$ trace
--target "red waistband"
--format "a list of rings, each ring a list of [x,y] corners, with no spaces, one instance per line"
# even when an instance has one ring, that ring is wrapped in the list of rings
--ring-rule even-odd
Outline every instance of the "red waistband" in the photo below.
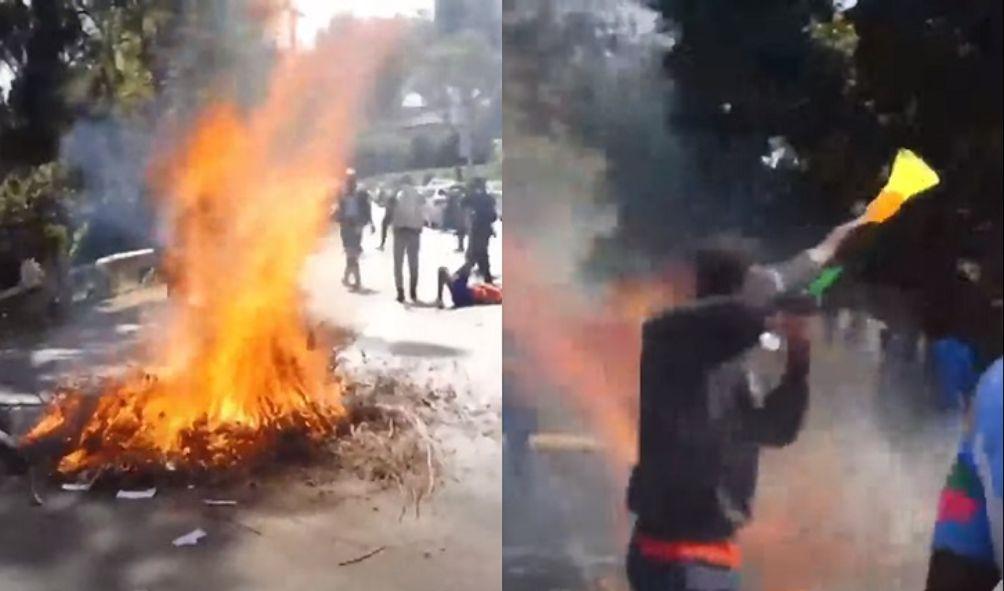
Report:
[[[650,560],[665,562],[681,562],[694,561],[716,566],[734,569],[738,568],[741,562],[741,554],[738,544],[730,541],[710,542],[666,541],[655,538],[636,532],[632,541],[641,555]]]

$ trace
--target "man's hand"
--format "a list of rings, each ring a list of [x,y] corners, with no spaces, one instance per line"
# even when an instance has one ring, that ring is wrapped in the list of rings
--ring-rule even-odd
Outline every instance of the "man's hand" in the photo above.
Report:
[[[842,244],[853,231],[866,223],[866,219],[862,216],[840,225],[833,229],[821,243],[815,247],[808,250],[809,257],[816,263],[822,266],[834,257]]]
[[[767,318],[765,327],[772,332],[782,335],[786,341],[789,353],[808,354],[810,346],[810,342],[807,333],[807,316],[782,312],[778,312]]]

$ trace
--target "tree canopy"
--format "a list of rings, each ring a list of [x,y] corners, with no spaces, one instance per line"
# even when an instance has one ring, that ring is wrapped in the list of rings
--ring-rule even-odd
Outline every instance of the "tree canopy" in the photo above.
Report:
[[[657,261],[679,254],[710,233],[733,232],[763,239],[769,255],[782,256],[819,238],[826,227],[850,218],[855,205],[871,198],[881,186],[897,147],[913,148],[942,174],[942,186],[912,202],[893,220],[860,236],[847,261],[859,283],[892,286],[926,303],[957,282],[960,263],[976,263],[981,275],[975,283],[984,320],[1000,315],[1001,260],[1001,4],[990,0],[960,4],[929,0],[905,3],[871,0],[841,14],[824,0],[652,0],[662,19],[656,31],[640,31],[622,7],[605,12],[577,11],[559,0],[507,33],[506,56],[523,56],[531,91],[523,99],[528,128],[544,131],[557,122],[588,145],[601,149],[607,160],[606,181],[599,194],[617,206],[620,222],[614,234],[595,241],[593,269],[616,271],[626,256]]]

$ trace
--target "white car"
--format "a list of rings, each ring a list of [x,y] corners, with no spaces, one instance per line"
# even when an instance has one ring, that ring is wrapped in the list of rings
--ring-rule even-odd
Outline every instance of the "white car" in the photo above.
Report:
[[[457,184],[456,180],[445,178],[433,178],[427,183],[419,188],[420,193],[428,197],[437,195],[440,191],[444,191]]]
[[[445,190],[441,189],[431,196],[426,198],[425,208],[424,209],[425,221],[428,226],[434,228],[443,228],[445,221],[445,213],[448,203],[448,197]]]

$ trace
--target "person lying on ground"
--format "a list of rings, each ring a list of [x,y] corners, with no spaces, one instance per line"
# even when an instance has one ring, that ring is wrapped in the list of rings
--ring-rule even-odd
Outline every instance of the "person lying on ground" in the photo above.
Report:
[[[1004,489],[1004,470],[1002,466],[1002,422],[1004,418],[1002,384],[1003,359],[998,359],[980,378],[970,410],[969,420],[956,457],[940,497],[925,591],[987,591],[1000,588],[1002,568],[1002,493]]]
[[[448,287],[454,308],[458,308],[479,305],[502,304],[502,291],[501,286],[484,283],[469,284],[473,262],[466,262],[451,275],[446,267],[440,267],[438,271],[438,280],[436,306],[440,308],[444,308],[443,295],[443,288]]]

